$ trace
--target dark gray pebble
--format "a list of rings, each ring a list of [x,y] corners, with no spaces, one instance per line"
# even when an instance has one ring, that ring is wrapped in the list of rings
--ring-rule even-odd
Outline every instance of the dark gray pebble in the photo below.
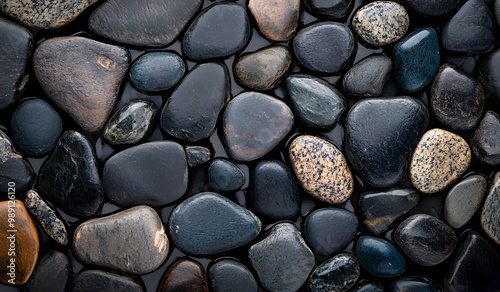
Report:
[[[390,75],[392,68],[392,63],[391,59],[384,55],[372,55],[360,61],[350,68],[348,72],[344,76],[342,81],[344,90],[349,94],[355,96],[365,96],[363,97],[379,96],[382,92],[385,85]]]
[[[253,274],[248,268],[238,261],[230,259],[224,259],[217,262],[209,268],[209,276],[211,283],[212,290],[215,292],[237,291],[242,292],[257,292],[259,289],[258,284]]]
[[[479,159],[483,163],[492,165],[496,165],[500,164],[500,118],[496,112],[490,110],[486,112],[486,113],[471,138],[471,146],[474,153]]]
[[[312,13],[321,17],[336,19],[345,17],[349,13],[353,6],[354,1],[350,0],[330,1],[320,0],[305,0],[304,4]]]
[[[318,266],[311,275],[308,282],[308,286],[311,292],[342,291],[347,291],[352,287],[353,287],[360,275],[360,266],[355,256],[349,253],[340,253]]]
[[[223,191],[233,191],[239,189],[245,182],[245,177],[242,171],[233,163],[227,160],[223,159],[215,159],[210,165],[208,170],[208,174],[209,182],[212,188],[216,190]]]
[[[66,291],[69,285],[72,273],[72,267],[68,258],[66,255],[58,251],[52,250],[45,255],[38,263],[34,270],[28,283],[24,289],[25,292],[35,292],[58,291]]]
[[[71,288],[71,292],[100,292],[115,291],[138,292],[142,292],[143,290],[141,286],[137,282],[130,278],[120,275],[98,270],[85,270],[85,271],[78,273],[74,279]]]
[[[186,146],[185,148],[186,156],[189,168],[190,167],[194,167],[205,163],[209,161],[212,157],[212,153],[210,149],[202,146]]]
[[[186,70],[186,67],[181,57],[177,53],[159,51],[144,54],[135,60],[130,69],[129,75],[131,84],[137,89],[149,92],[155,92],[167,90],[176,85],[182,78]]]

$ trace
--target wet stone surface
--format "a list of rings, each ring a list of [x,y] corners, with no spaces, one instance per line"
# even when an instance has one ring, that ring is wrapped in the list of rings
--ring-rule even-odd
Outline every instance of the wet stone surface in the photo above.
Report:
[[[151,92],[163,91],[171,88],[177,84],[182,78],[186,70],[184,62],[180,56],[174,53],[166,52],[152,52],[143,55],[136,60],[132,65],[130,69],[130,81],[133,86],[140,90]]]
[[[199,146],[187,146],[185,149],[187,162],[189,167],[194,167],[203,164],[207,162],[212,158],[212,154],[211,150],[205,147]]]
[[[30,292],[59,291],[64,291],[68,288],[72,271],[71,263],[66,255],[58,251],[52,250],[43,257],[39,261],[33,272],[32,276],[23,291]]]
[[[256,21],[256,25],[260,33],[267,39],[273,41],[288,41],[294,34],[298,25],[300,8],[300,0],[278,0],[274,1],[260,0],[248,0],[248,8],[253,17]]]
[[[173,265],[167,272],[165,276],[160,283],[157,292],[163,292],[172,291],[177,292],[185,291],[202,292],[208,292],[209,290],[207,278],[202,266],[198,262],[187,259],[183,259],[175,262]]]
[[[143,290],[140,285],[130,278],[123,276],[103,271],[97,270],[87,270],[78,274],[73,280],[71,287],[71,291],[78,292],[93,291],[97,292],[114,291],[119,291],[142,292]]]
[[[431,17],[436,17],[444,15],[452,11],[461,4],[461,0],[438,1],[434,0],[404,0],[401,2],[412,10],[424,16]]]
[[[361,265],[371,274],[380,277],[393,277],[401,275],[404,271],[406,266],[405,260],[401,254],[392,244],[387,241],[373,237],[367,236],[362,236],[358,241],[356,247],[356,253]]]
[[[314,14],[327,18],[336,19],[345,17],[349,13],[352,8],[354,1],[350,0],[332,1],[316,0],[305,0],[304,3],[307,8]]]
[[[490,185],[481,213],[481,226],[486,233],[496,244],[500,244],[500,216],[497,211],[499,207],[500,203],[500,172],[497,172],[494,177]]]
[[[471,175],[458,183],[450,190],[446,197],[445,204],[444,203],[445,218],[449,225],[454,228],[459,228],[466,224],[473,216],[479,207],[487,188],[487,181],[482,175]]]
[[[391,59],[384,55],[372,55],[360,61],[350,68],[348,72],[344,75],[343,82],[343,87],[346,92],[354,96],[379,96],[382,92],[385,85],[390,75],[392,68],[392,63]]]
[[[417,276],[407,276],[399,279],[394,282],[390,287],[390,291],[397,292],[415,291],[430,292],[441,292],[442,288],[438,282],[434,280],[427,277]]]
[[[360,274],[360,267],[356,258],[351,253],[340,253],[320,265],[314,270],[309,279],[308,286],[311,291],[347,291],[355,284]]]
[[[212,162],[208,170],[209,182],[212,187],[216,190],[223,191],[233,191],[241,187],[245,182],[245,177],[243,173],[236,165],[229,161],[221,159],[216,159],[212,161]]]

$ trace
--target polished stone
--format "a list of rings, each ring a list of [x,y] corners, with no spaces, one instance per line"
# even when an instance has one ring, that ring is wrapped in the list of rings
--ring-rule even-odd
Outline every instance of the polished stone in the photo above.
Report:
[[[355,1],[351,0],[328,1],[322,0],[305,0],[304,3],[307,9],[309,9],[312,13],[321,17],[328,18],[336,19],[345,17],[351,10]]]
[[[490,110],[486,112],[471,138],[471,146],[474,153],[479,159],[483,163],[494,165],[500,164],[500,118],[496,112]]]
[[[195,261],[188,259],[182,259],[177,261],[169,268],[162,280],[160,280],[159,286],[156,292],[181,292],[185,291],[194,292],[208,292],[209,290],[207,278],[201,264]]]
[[[356,254],[361,265],[371,274],[377,277],[393,277],[401,275],[405,271],[406,263],[400,252],[389,242],[385,240],[368,236],[362,236],[358,241],[356,247]]]
[[[443,292],[442,288],[439,283],[432,279],[427,277],[419,276],[406,276],[395,281],[390,287],[389,291],[394,292]]]
[[[85,270],[85,271],[78,273],[73,280],[71,288],[71,292],[98,292],[117,291],[138,292],[142,292],[144,291],[140,285],[135,281],[130,278],[120,275],[98,270]]]
[[[444,205],[444,213],[446,221],[452,228],[459,228],[466,224],[472,217],[478,209],[487,189],[487,180],[481,175],[473,175],[464,179],[458,183],[448,192]]]
[[[72,267],[68,258],[65,254],[55,250],[49,252],[40,260],[35,268],[29,281],[24,289],[25,292],[36,292],[59,291],[66,291],[70,283],[72,272]]]
[[[8,136],[0,129],[0,187],[6,192],[8,189],[10,183],[14,183],[16,191],[20,191],[29,189],[35,181],[36,175],[30,164],[23,159],[22,155],[17,152]]]
[[[167,90],[175,86],[182,78],[186,70],[185,64],[181,57],[178,54],[169,52],[158,51],[144,54],[135,60],[130,69],[129,75],[131,84],[137,89],[149,92],[155,92]]]
[[[480,223],[482,228],[485,232],[496,244],[500,245],[500,214],[498,211],[500,207],[500,172],[497,172],[494,177],[491,183],[482,209]]]
[[[186,156],[189,168],[190,167],[194,167],[205,163],[211,160],[212,156],[212,153],[210,149],[202,146],[189,146],[185,147]]]
[[[379,283],[373,282],[367,280],[363,280],[351,291],[356,292],[384,292],[384,286]]]
[[[344,76],[342,80],[343,87],[346,92],[351,95],[356,96],[369,97],[382,95],[381,94],[390,75],[392,68],[392,62],[390,58],[384,55],[380,55],[372,55],[360,61],[350,68],[348,72]]]
[[[478,79],[482,82],[485,87],[493,96],[492,96],[497,103],[500,103],[500,65],[499,67],[500,61],[500,50],[497,50],[489,56],[479,68],[479,72]]]
[[[401,2],[412,10],[423,16],[430,17],[435,17],[442,16],[449,13],[455,9],[460,3],[461,5],[462,0],[450,0],[446,1],[434,0],[404,0]]]
[[[360,267],[356,257],[349,253],[340,253],[320,265],[314,270],[309,279],[308,284],[309,289],[311,292],[332,291],[347,291],[352,287],[353,287],[360,275]]]
[[[245,182],[245,177],[242,171],[233,163],[227,160],[218,158],[212,161],[208,170],[208,177],[210,186],[216,190],[223,191],[233,191],[239,189]]]
[[[273,1],[263,0],[249,0],[247,5],[249,10],[256,22],[256,25],[260,33],[268,40],[277,42],[288,41],[295,33],[299,21],[301,0],[277,0]]]
[[[243,264],[233,259],[224,259],[219,261],[218,261],[210,267],[209,272],[209,279],[210,277],[212,291],[217,292],[237,291],[242,292],[258,292],[259,286],[252,272]]]

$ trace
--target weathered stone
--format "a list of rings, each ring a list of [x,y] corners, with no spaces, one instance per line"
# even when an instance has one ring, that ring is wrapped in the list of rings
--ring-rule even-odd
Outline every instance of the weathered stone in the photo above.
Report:
[[[0,187],[6,192],[10,186],[8,185],[14,183],[16,191],[21,191],[30,188],[36,179],[36,175],[29,163],[23,159],[21,155],[15,150],[12,143],[7,135],[0,129]]]
[[[209,292],[208,282],[204,270],[200,263],[189,259],[182,259],[175,262],[170,268],[160,282],[157,292],[180,292],[184,291],[197,292]]]
[[[257,281],[250,270],[240,262],[230,259],[225,259],[218,261],[210,267],[209,274],[212,290],[216,292],[238,291],[243,292],[258,292],[259,288]]]
[[[472,217],[479,207],[487,188],[487,183],[485,178],[481,175],[472,175],[458,183],[448,192],[444,206],[444,214],[447,223],[454,228],[459,228],[466,224]]]
[[[194,167],[203,164],[207,162],[212,158],[212,154],[210,149],[205,147],[199,146],[186,146],[185,149],[188,165],[190,167]]]
[[[309,279],[308,286],[311,292],[330,291],[348,291],[356,282],[360,274],[360,267],[356,258],[351,253],[340,253],[317,267],[311,275]]]
[[[66,291],[69,285],[72,272],[72,267],[69,260],[66,255],[58,251],[52,250],[43,257],[36,266],[28,283],[24,289],[25,292],[35,292],[58,291]]]
[[[289,40],[295,33],[298,24],[300,11],[300,0],[278,0],[274,1],[262,0],[248,0],[248,9],[256,21],[256,24],[259,31],[264,37],[271,41],[280,42]]]
[[[385,85],[390,75],[392,67],[392,63],[391,59],[384,55],[372,55],[360,61],[350,68],[348,72],[344,76],[342,81],[344,89],[349,95],[370,97],[373,96],[379,96],[382,92]]]
[[[500,207],[500,172],[497,172],[494,177],[489,189],[487,196],[482,209],[480,223],[482,228],[485,232],[496,244],[500,245],[500,214],[498,211]]]
[[[362,266],[371,274],[377,277],[393,277],[401,275],[405,271],[406,263],[400,252],[389,242],[385,240],[368,236],[362,236],[358,241],[356,247],[356,254]]]
[[[474,153],[479,159],[483,163],[492,165],[496,165],[500,164],[500,118],[496,112],[490,110],[487,111],[476,130],[471,138],[471,143],[472,149]]]
[[[209,182],[212,188],[216,190],[223,191],[233,191],[239,189],[245,182],[245,177],[243,173],[236,165],[229,161],[224,159],[215,159],[211,164],[208,170],[208,176]]]
[[[90,291],[97,292],[117,291],[138,292],[143,292],[142,287],[138,283],[131,279],[127,277],[98,270],[87,270],[77,274],[73,281],[71,288],[71,292],[86,292]]]
[[[135,60],[130,69],[129,75],[131,84],[137,89],[149,92],[155,92],[167,90],[176,85],[182,78],[186,70],[185,64],[181,57],[178,54],[169,52],[158,51],[144,54]]]

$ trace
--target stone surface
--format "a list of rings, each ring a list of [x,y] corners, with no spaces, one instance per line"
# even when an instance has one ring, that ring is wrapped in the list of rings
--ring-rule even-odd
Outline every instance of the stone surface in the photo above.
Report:
[[[246,244],[253,240],[260,233],[262,226],[260,220],[253,213],[218,194],[210,192],[204,192],[191,197],[185,200],[174,209],[169,220],[169,228],[171,237],[177,248],[186,253],[190,254],[203,255],[216,254],[237,248]]]
[[[14,148],[12,143],[8,136],[0,129],[0,187],[6,192],[9,187],[9,183],[14,183],[16,191],[21,191],[30,188],[36,179],[36,175],[31,166]]]
[[[182,78],[186,70],[186,67],[183,60],[178,54],[169,52],[158,51],[144,54],[135,60],[130,69],[129,75],[131,84],[137,89],[149,92],[155,92],[167,90],[176,85]]]
[[[438,1],[434,0],[403,0],[402,3],[409,8],[414,11],[423,16],[432,17],[436,17],[445,15],[454,10],[463,1],[461,0]]]
[[[296,227],[290,223],[279,223],[273,227],[267,236],[261,241],[250,247],[248,254],[252,267],[257,273],[259,279],[264,288],[271,292],[278,291],[297,291],[303,284],[314,267],[315,263],[313,254],[304,241]]]
[[[354,1],[350,0],[331,1],[319,0],[305,0],[304,3],[306,8],[308,8],[312,13],[321,17],[330,18],[336,19],[345,17],[349,13],[353,6]]]
[[[497,172],[494,177],[492,181],[485,201],[482,209],[480,222],[481,226],[487,235],[498,245],[500,245],[500,215],[498,211],[500,207],[500,172]]]
[[[146,206],[137,206],[114,214],[86,221],[76,228],[72,244],[72,250],[76,258],[86,264],[96,265],[119,270],[128,273],[138,275],[149,273],[161,266],[169,254],[169,242],[161,220],[155,210]]]
[[[356,254],[362,266],[371,274],[377,277],[393,277],[401,275],[405,271],[406,265],[404,258],[398,250],[389,242],[385,240],[368,236],[362,236],[358,241],[356,247]]]
[[[194,167],[205,163],[211,160],[212,156],[212,153],[210,149],[205,147],[199,146],[186,146],[185,149],[187,161],[189,167]]]
[[[395,281],[390,287],[390,292],[441,292],[442,290],[441,286],[434,280],[427,277],[419,276],[406,276]]]
[[[175,40],[194,15],[202,6],[203,0],[187,0],[183,1],[171,0],[128,0],[125,2],[121,0],[108,0],[103,4],[90,16],[89,23],[89,28],[95,33],[111,40],[132,45],[155,47],[160,47],[167,46]]]
[[[46,94],[60,107],[70,115],[85,131],[94,132],[100,129],[106,121],[117,99],[122,80],[128,69],[130,58],[128,51],[124,48],[106,44],[86,38],[75,36],[59,37],[49,39],[40,44],[35,51],[33,65],[36,76]]]
[[[52,250],[43,257],[36,266],[28,283],[24,289],[25,292],[35,292],[58,291],[66,291],[70,282],[70,277],[72,274],[72,267],[69,260],[65,254],[58,251]]]
[[[472,175],[459,182],[448,192],[444,206],[444,213],[446,221],[452,228],[459,228],[466,224],[472,217],[478,209],[487,189],[487,183],[485,178],[481,175]]]
[[[354,38],[349,28],[345,24],[334,22],[319,22],[306,27],[300,30],[293,40],[293,48],[295,56],[303,66],[310,70],[322,73],[327,73],[331,74],[336,73],[342,69],[351,60],[354,50]],[[337,56],[332,59],[331,56]]]
[[[374,46],[381,46],[390,44],[395,42],[402,38],[406,33],[410,24],[409,16],[405,8],[396,2],[388,1],[376,1],[362,7],[357,11],[352,20],[352,25],[357,34],[366,42]]]
[[[444,261],[452,254],[455,249],[457,241],[456,235],[450,227],[440,220],[432,216],[425,214],[417,214],[409,217],[399,225],[394,234],[394,239],[398,246],[405,252],[408,257],[418,264],[424,266],[434,266]]]
[[[376,187],[384,187],[392,185],[400,179],[409,161],[411,155],[429,122],[429,115],[425,106],[419,100],[404,96],[392,98],[374,98],[361,100],[352,107],[347,116],[345,124],[345,152],[349,161],[365,181]]]
[[[482,163],[486,163],[492,165],[496,165],[500,164],[500,118],[496,112],[492,111],[487,111],[476,130],[471,138],[471,146],[474,153],[479,159]]]
[[[78,273],[74,279],[71,288],[71,292],[86,292],[90,291],[97,292],[116,291],[139,292],[143,291],[142,287],[135,281],[127,277],[103,271],[97,270],[85,270],[85,271]]]
[[[428,131],[421,138],[414,152],[410,167],[410,172],[412,184],[420,191],[428,194],[437,192],[446,188],[460,177],[467,169],[471,160],[471,152],[469,147],[465,140],[456,134],[440,129],[435,128]]]
[[[340,204],[346,202],[352,194],[354,186],[353,177],[342,152],[336,146],[329,142],[318,137],[307,135],[301,135],[294,139],[289,148],[289,155],[292,166],[296,176],[305,191],[317,199],[332,204]]]
[[[492,94],[497,103],[500,103],[500,65],[499,67],[500,61],[500,50],[497,50],[487,58],[481,65],[479,69],[479,73],[478,78],[483,84],[488,91]]]
[[[369,97],[382,95],[381,94],[390,75],[392,68],[392,63],[391,59],[384,55],[380,55],[372,55],[360,61],[350,68],[348,72],[344,76],[342,80],[344,90],[349,94],[355,96]]]
[[[286,89],[293,106],[294,111],[303,123],[310,127],[317,128],[333,128],[341,118],[347,107],[347,102],[340,92],[327,82],[322,79],[313,76],[302,74],[295,74],[290,76],[286,80]]]
[[[182,259],[175,262],[170,268],[160,282],[157,292],[180,292],[184,291],[201,292],[209,292],[208,282],[204,270],[200,263],[189,259]]]
[[[210,137],[213,133],[220,113],[230,96],[230,86],[229,75],[225,66],[219,63],[205,63],[197,66],[191,70],[172,94],[163,108],[160,119],[162,128],[170,135],[189,142],[193,142]]]
[[[384,292],[384,286],[379,283],[369,281],[365,280],[363,280],[352,290],[355,292]]]
[[[245,177],[243,173],[236,165],[229,161],[224,159],[215,159],[211,164],[208,170],[208,175],[210,186],[216,190],[223,191],[233,191],[239,189],[245,182]]]
[[[256,92],[244,92],[233,98],[228,105],[225,110],[223,118],[223,128],[225,145],[230,157],[243,161],[251,161],[260,158],[272,150],[287,134],[292,128],[294,119],[292,112],[288,106],[283,102],[268,95]]]
[[[330,291],[346,291],[353,287],[357,280],[360,274],[360,267],[356,258],[351,253],[340,253],[317,267],[311,275],[308,282],[308,287],[311,292]]]
[[[295,33],[299,21],[300,13],[300,0],[278,0],[274,1],[262,0],[249,0],[247,5],[249,10],[256,22],[256,25],[260,33],[268,40],[278,42],[289,40]]]
[[[260,289],[257,282],[251,271],[241,263],[235,260],[229,259],[225,259],[218,261],[210,267],[209,272],[209,279],[210,277],[212,291],[217,292],[237,291],[244,292],[256,292]]]
[[[494,4],[494,11],[496,20],[499,25],[500,25],[500,1],[498,0],[496,0]]]

